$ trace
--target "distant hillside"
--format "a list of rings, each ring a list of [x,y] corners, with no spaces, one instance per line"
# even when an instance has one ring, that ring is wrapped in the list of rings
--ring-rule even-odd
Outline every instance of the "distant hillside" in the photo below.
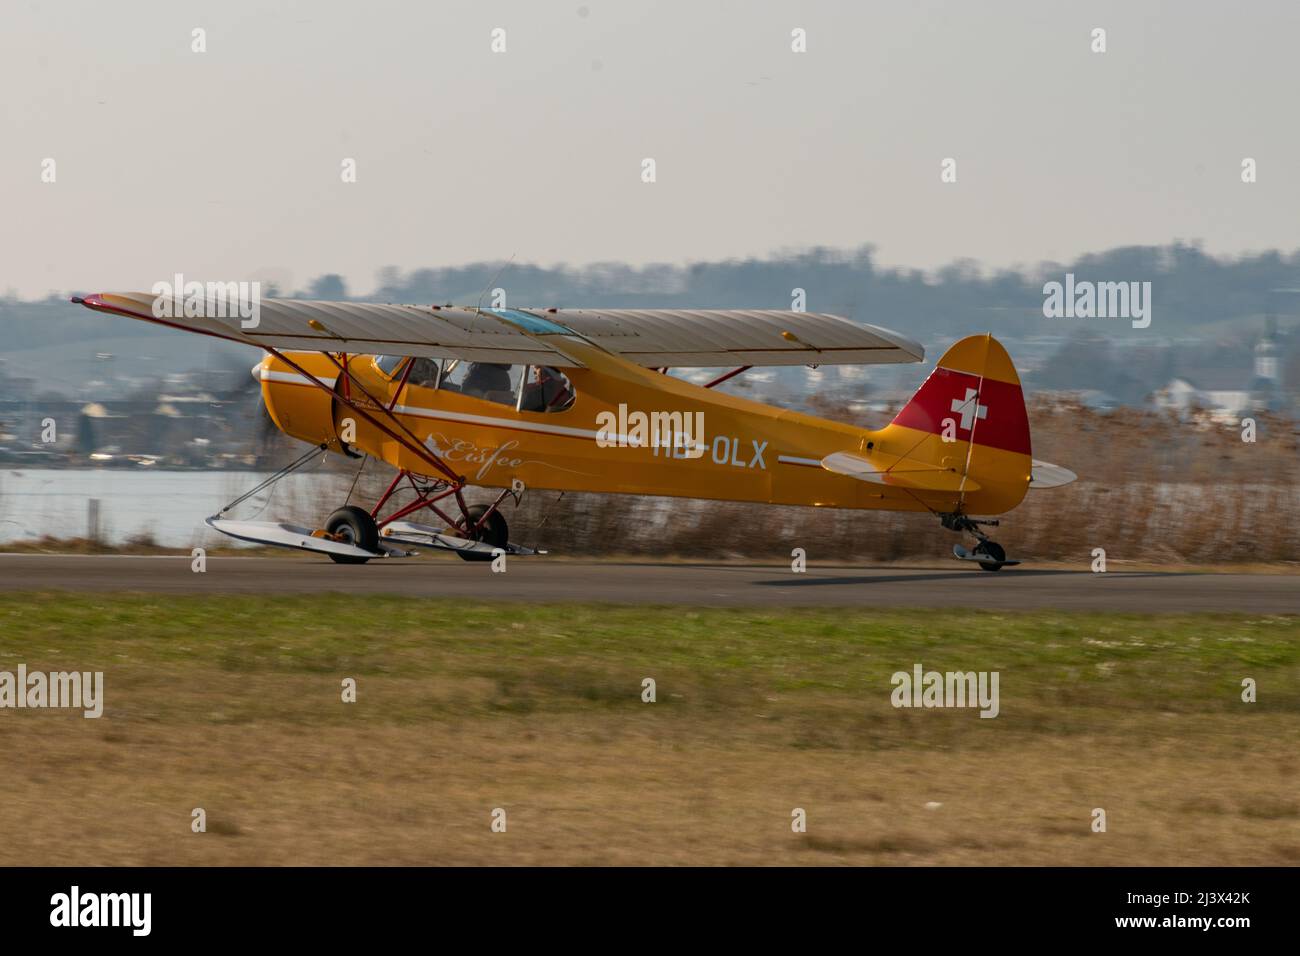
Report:
[[[597,264],[579,268],[490,263],[403,272],[395,268],[380,270],[377,290],[362,299],[414,303],[491,304],[490,286],[504,289],[510,306],[791,308],[792,290],[803,289],[808,310],[832,312],[901,331],[923,342],[935,357],[944,343],[975,331],[991,331],[1009,340],[1064,341],[1082,333],[1145,345],[1201,339],[1209,349],[1225,343],[1242,353],[1262,330],[1264,316],[1276,316],[1283,331],[1300,323],[1300,253],[1271,251],[1237,259],[1217,259],[1194,245],[1178,243],[1166,246],[1118,248],[1057,264],[986,274],[972,261],[956,262],[934,273],[878,267],[870,245],[850,252],[818,249],[767,258],[636,268],[618,264]],[[7,375],[40,373],[56,391],[103,373],[134,378],[253,362],[254,351],[80,309],[59,296],[38,301],[0,300],[0,355]],[[1126,319],[1045,319],[1043,282],[1062,279],[1068,271],[1078,280],[1152,282],[1153,321],[1148,329],[1134,331]],[[294,294],[304,297],[334,299],[349,297],[341,278],[325,274]],[[885,385],[905,376],[873,375]],[[1019,352],[1033,363],[1034,350],[1026,345]]]
[[[1235,260],[1216,259],[1194,245],[1178,244],[1158,247],[1123,247],[1087,256],[1067,264],[1044,263],[1028,268],[985,275],[974,261],[955,262],[933,274],[877,266],[870,246],[849,252],[820,249],[774,258],[635,268],[614,264],[549,269],[517,264],[483,263],[460,267],[419,269],[406,273],[391,268],[382,271],[374,298],[381,301],[474,303],[490,284],[504,288],[513,306],[790,308],[792,289],[804,288],[808,310],[832,312],[926,338],[937,335],[957,337],[977,330],[1018,337],[1075,331],[1083,325],[1105,334],[1122,334],[1127,323],[1112,319],[1045,319],[1043,283],[1072,272],[1079,281],[1151,281],[1154,309],[1151,336],[1195,335],[1205,327],[1270,313],[1295,320],[1300,314],[1300,251],[1287,254],[1271,251]],[[311,293],[344,291],[338,276],[324,276],[312,284]]]
[[[1160,334],[1181,333],[1247,316],[1300,316],[1300,252],[1269,251],[1237,259],[1214,258],[1193,244],[1176,243],[1168,246],[1122,247],[1082,257],[1066,264],[1045,263],[986,275],[974,260],[959,261],[932,273],[878,266],[871,246],[849,251],[818,249],[767,258],[636,268],[614,263],[552,268],[494,262],[402,272],[392,266],[380,271],[377,291],[363,297],[378,301],[475,303],[489,286],[504,287],[513,306],[789,308],[792,288],[805,289],[808,310],[828,311],[905,330],[959,336],[977,328],[1020,336],[1041,334],[1085,321],[1044,319],[1042,283],[1071,272],[1081,281],[1151,281],[1155,310],[1152,330]],[[0,300],[4,350],[115,335],[149,335],[147,326],[126,327],[72,307],[63,297],[53,297],[37,302]],[[348,290],[336,275],[323,275],[295,294],[315,298],[348,298]],[[8,322],[14,318],[33,320],[36,324],[17,328]]]

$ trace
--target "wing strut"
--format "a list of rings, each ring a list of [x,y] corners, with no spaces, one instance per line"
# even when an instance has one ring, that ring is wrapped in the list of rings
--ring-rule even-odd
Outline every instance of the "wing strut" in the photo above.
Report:
[[[440,457],[434,454],[418,440],[414,434],[394,416],[389,415],[410,438],[402,436],[361,407],[350,397],[345,398],[307,372],[303,368],[272,346],[263,345],[264,349],[294,370],[304,379],[342,401],[347,407],[421,459],[433,467],[459,488],[465,484],[464,477],[455,473]],[[347,377],[351,379],[351,375],[332,354],[325,352],[326,357]],[[364,396],[380,408],[385,406],[372,397],[357,383]]]
[[[752,368],[752,365],[744,365],[736,368],[714,379],[704,386],[706,388],[712,388],[723,383],[736,376]]]

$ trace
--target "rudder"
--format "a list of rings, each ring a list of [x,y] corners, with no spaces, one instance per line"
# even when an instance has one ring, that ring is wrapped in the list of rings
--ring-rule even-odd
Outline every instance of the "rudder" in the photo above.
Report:
[[[1005,348],[990,333],[963,338],[945,352],[930,375],[885,430],[892,451],[897,443],[913,446],[907,457],[946,464],[977,482],[982,490],[971,495],[970,506],[991,513],[1008,510],[1022,499],[1029,482],[1032,455],[1028,419],[1019,377]]]

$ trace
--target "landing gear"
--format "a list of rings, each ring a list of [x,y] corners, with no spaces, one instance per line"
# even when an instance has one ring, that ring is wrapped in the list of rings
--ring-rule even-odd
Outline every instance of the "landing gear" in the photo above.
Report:
[[[368,512],[356,506],[344,506],[333,512],[326,521],[325,530],[334,540],[353,545],[372,552],[378,551],[378,529],[375,521]],[[341,564],[364,564],[369,558],[347,555],[330,554],[331,560]]]
[[[340,436],[318,444],[207,519],[208,526],[238,539],[320,553],[341,564],[364,564],[372,558],[409,557],[419,553],[405,549],[407,544],[454,551],[465,560],[491,561],[497,549],[514,556],[545,554],[542,550],[509,543],[507,522],[498,507],[512,495],[517,506],[525,489],[524,481],[516,476],[491,504],[468,505],[462,496],[468,481],[439,456],[428,439],[423,441],[392,412],[415,362],[410,362],[395,395],[385,404],[369,394],[348,369],[348,355],[322,352],[340,372],[334,389],[270,346],[266,350],[312,384],[330,393],[336,415],[345,406],[429,467],[427,473],[401,468],[371,511],[347,504],[330,515],[324,528],[311,529],[280,521],[243,521],[227,517],[231,509],[269,487],[334,445],[346,454],[357,457]],[[385,516],[380,512],[405,482],[414,494],[414,499]],[[424,525],[402,519],[426,508],[443,522],[442,527]],[[367,458],[364,454],[348,495],[349,502]],[[454,504],[461,517],[454,518],[445,509]],[[366,401],[354,400],[353,386]],[[371,412],[386,416],[391,427]]]
[[[240,540],[325,554],[338,564],[363,565],[373,558],[411,557],[419,554],[407,546],[453,551],[465,561],[491,561],[498,550],[512,556],[542,555],[548,552],[509,542],[508,524],[499,507],[508,496],[518,503],[525,489],[523,483],[516,479],[489,504],[468,505],[462,496],[463,480],[452,482],[400,470],[374,508],[369,511],[349,504],[331,513],[323,526],[314,529],[280,521],[246,521],[225,517],[232,508],[268,487],[327,448],[321,444],[206,520],[209,527]],[[414,493],[414,500],[382,518],[381,511],[404,481]],[[425,525],[402,519],[425,508],[441,519],[442,525]],[[437,504],[450,499],[461,517],[455,518]]]
[[[482,503],[468,507],[465,512],[466,525],[469,530],[467,535],[470,539],[488,544],[495,548],[505,548],[509,540],[508,526],[505,518],[497,508]],[[466,561],[492,561],[492,555],[479,552],[457,551],[457,556]],[[485,513],[488,517],[483,520]]]
[[[977,520],[960,513],[941,514],[942,526],[952,531],[971,533],[978,541],[972,550],[958,544],[953,547],[953,556],[961,560],[976,561],[984,571],[995,572],[1006,566],[1019,564],[1019,560],[1007,559],[1005,551],[999,544],[993,541],[981,530],[981,526],[996,526],[1000,523],[995,520]]]
[[[990,540],[979,541],[973,550],[973,554],[987,556],[990,560],[980,562],[980,566],[983,570],[992,572],[999,571],[1007,561],[1004,549],[998,544]]]

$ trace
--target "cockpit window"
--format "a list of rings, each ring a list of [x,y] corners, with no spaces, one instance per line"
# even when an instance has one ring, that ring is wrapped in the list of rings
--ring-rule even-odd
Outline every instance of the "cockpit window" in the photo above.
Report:
[[[438,387],[439,365],[438,360],[422,357],[414,359],[408,379],[409,384],[432,389]]]
[[[505,405],[515,406],[523,367],[501,363],[469,362],[458,360],[449,360],[443,364],[440,388]]]
[[[485,362],[471,362],[457,359],[437,360],[423,357],[410,359],[409,371],[402,372],[408,357],[396,355],[378,355],[374,357],[377,368],[391,380],[403,375],[407,385],[455,392],[532,412],[557,412],[566,410],[574,404],[575,394],[569,378],[557,368],[545,366],[524,366]]]
[[[523,411],[542,412],[554,412],[563,411],[571,407],[575,399],[575,394],[568,378],[559,370],[553,367],[529,366],[520,398],[519,410]]]

